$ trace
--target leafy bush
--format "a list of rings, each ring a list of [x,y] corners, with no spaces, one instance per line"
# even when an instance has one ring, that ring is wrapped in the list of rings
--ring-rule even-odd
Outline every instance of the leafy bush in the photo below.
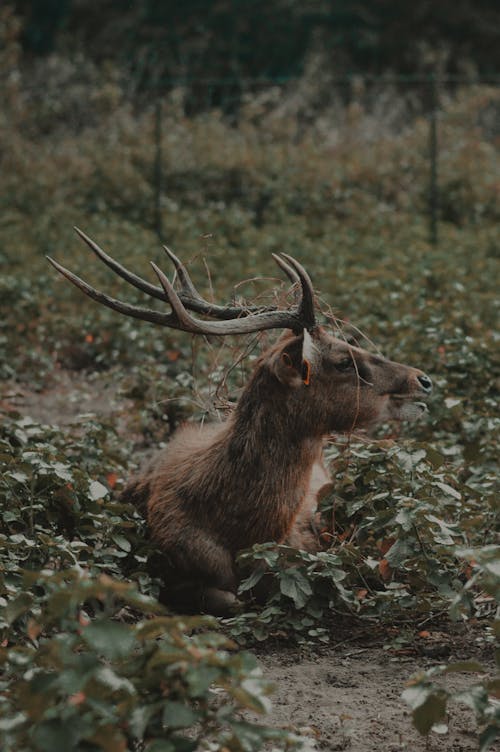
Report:
[[[262,578],[267,579],[270,598],[265,609],[254,616],[255,624],[247,614],[233,619],[235,634],[242,638],[245,633],[262,640],[277,633],[304,640],[322,636],[327,639],[332,622],[341,615],[394,620],[410,612],[417,625],[453,605],[454,615],[474,612],[473,598],[481,591],[476,577],[471,577],[462,550],[464,545],[482,543],[485,529],[493,528],[496,521],[496,493],[493,487],[478,494],[464,483],[458,492],[456,478],[445,462],[446,457],[430,444],[386,441],[376,445],[351,443],[347,454],[346,448],[332,450],[335,494],[322,501],[324,552],[312,554],[270,544],[259,546],[239,556],[244,568],[252,563],[254,569],[239,589],[244,593],[257,585]],[[464,585],[467,581],[469,601],[465,599]]]
[[[105,481],[113,486],[123,467],[123,451],[110,428],[89,421],[73,439],[52,428],[36,425],[29,419],[4,417],[0,449],[5,470],[2,476],[0,596],[1,666],[0,739],[5,749],[67,750],[102,749],[193,750],[197,748],[255,750],[271,738],[286,746],[295,742],[290,734],[248,721],[239,712],[246,709],[259,713],[266,711],[268,690],[251,655],[235,651],[235,645],[214,630],[214,619],[162,616],[164,610],[152,596],[157,589],[146,568],[148,549],[141,518],[129,506],[110,500]]]
[[[144,597],[127,583],[114,581],[105,575],[90,579],[80,568],[70,568],[61,573],[24,574],[24,584],[30,591],[21,592],[4,607],[2,626],[7,636],[0,651],[3,673],[0,709],[0,738],[5,749],[68,750],[117,750],[131,749],[188,751],[198,749],[257,750],[270,738],[286,745],[293,743],[293,738],[285,732],[247,721],[239,712],[246,709],[262,714],[268,706],[267,688],[253,657],[246,653],[234,651],[235,645],[219,634],[206,630],[214,624],[207,618],[151,617],[159,608],[155,601]],[[7,647],[13,626],[22,640]],[[44,595],[35,600],[31,590]]]
[[[436,725],[445,726],[447,705],[451,702],[458,702],[467,705],[474,711],[481,730],[479,741],[479,752],[487,751],[500,736],[500,652],[497,648],[496,655],[497,674],[489,676],[487,668],[477,662],[460,662],[447,665],[439,665],[417,675],[411,680],[408,687],[403,693],[403,697],[411,707],[414,725],[423,734],[427,734]],[[470,613],[475,611],[472,595],[477,588],[492,600],[485,599],[487,604],[495,611],[494,632],[491,636],[491,640],[500,639],[500,546],[487,546],[475,550],[467,549],[457,552],[470,562],[474,571],[457,596],[452,606],[453,611],[465,607]],[[483,674],[482,680],[472,684],[463,692],[452,692],[441,686],[437,680],[448,673],[468,671]]]

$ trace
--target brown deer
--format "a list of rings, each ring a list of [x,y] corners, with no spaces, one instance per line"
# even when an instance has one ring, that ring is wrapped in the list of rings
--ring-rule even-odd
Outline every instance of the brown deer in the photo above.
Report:
[[[170,250],[165,249],[175,267],[180,288],[178,292],[161,270],[152,263],[161,285],[156,286],[135,275],[102,251],[89,237],[78,231],[96,255],[116,273],[149,296],[169,303],[172,312],[167,313],[123,303],[100,292],[51,259],[53,266],[92,299],[125,315],[194,334],[225,335],[284,328],[285,333],[261,355],[230,418],[221,424],[203,426],[187,425],[180,428],[166,447],[126,488],[122,496],[145,511],[151,534],[163,553],[167,580],[178,603],[214,613],[228,613],[236,602],[237,579],[234,561],[237,551],[265,541],[284,542],[313,551],[319,548],[310,522],[317,508],[317,476],[327,477],[321,462],[323,443],[328,433],[370,428],[386,420],[413,420],[427,408],[419,400],[431,393],[431,379],[420,370],[385,359],[329,334],[316,320],[314,294],[310,278],[300,263],[284,253],[273,257],[299,291],[297,304],[289,309],[213,305],[199,295],[182,263]],[[213,319],[204,321],[193,316],[190,310]]]

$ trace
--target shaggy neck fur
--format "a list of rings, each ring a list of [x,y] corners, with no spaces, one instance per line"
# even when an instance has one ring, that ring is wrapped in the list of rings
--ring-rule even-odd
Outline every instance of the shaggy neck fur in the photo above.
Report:
[[[307,490],[312,468],[321,451],[322,438],[307,428],[309,421],[300,408],[300,397],[294,393],[302,390],[291,390],[281,384],[264,369],[258,369],[241,397],[234,414],[221,432],[218,439],[208,450],[206,488],[205,498],[223,499],[227,505],[228,515],[225,531],[233,549],[256,542],[285,539]],[[249,531],[253,531],[252,540],[241,541],[241,533],[244,529],[247,536]],[[227,467],[235,468],[229,477]]]

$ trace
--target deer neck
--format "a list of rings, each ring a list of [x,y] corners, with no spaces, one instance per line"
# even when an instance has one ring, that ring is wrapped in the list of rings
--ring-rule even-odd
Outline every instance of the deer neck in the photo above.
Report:
[[[297,399],[282,385],[257,373],[253,377],[241,396],[230,424],[228,438],[233,451],[238,457],[238,462],[256,468],[271,467],[282,483],[284,475],[289,475],[295,484],[301,475],[308,475],[322,448],[322,436],[317,434]]]

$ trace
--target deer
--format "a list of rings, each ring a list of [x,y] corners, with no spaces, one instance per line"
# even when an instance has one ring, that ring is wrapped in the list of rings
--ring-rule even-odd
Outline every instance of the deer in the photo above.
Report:
[[[121,497],[145,513],[149,533],[161,552],[162,575],[174,607],[219,615],[233,614],[238,605],[237,553],[263,542],[285,543],[314,553],[321,547],[313,521],[317,512],[319,487],[330,480],[321,460],[326,436],[371,429],[387,421],[414,421],[427,410],[425,401],[432,389],[432,381],[422,370],[390,360],[331,333],[317,321],[315,293],[308,273],[299,262],[285,252],[272,256],[294,287],[297,301],[290,307],[215,304],[204,299],[195,287],[184,264],[167,246],[163,246],[176,271],[173,283],[154,262],[150,262],[160,284],[154,285],[117,262],[81,230],[75,229],[95,255],[117,275],[153,299],[169,304],[169,312],[127,304],[98,290],[48,256],[55,269],[91,299],[123,315],[194,335],[222,336],[281,330],[279,338],[260,355],[231,415],[222,422],[201,425],[186,423],[177,429],[167,444],[125,487]]]

